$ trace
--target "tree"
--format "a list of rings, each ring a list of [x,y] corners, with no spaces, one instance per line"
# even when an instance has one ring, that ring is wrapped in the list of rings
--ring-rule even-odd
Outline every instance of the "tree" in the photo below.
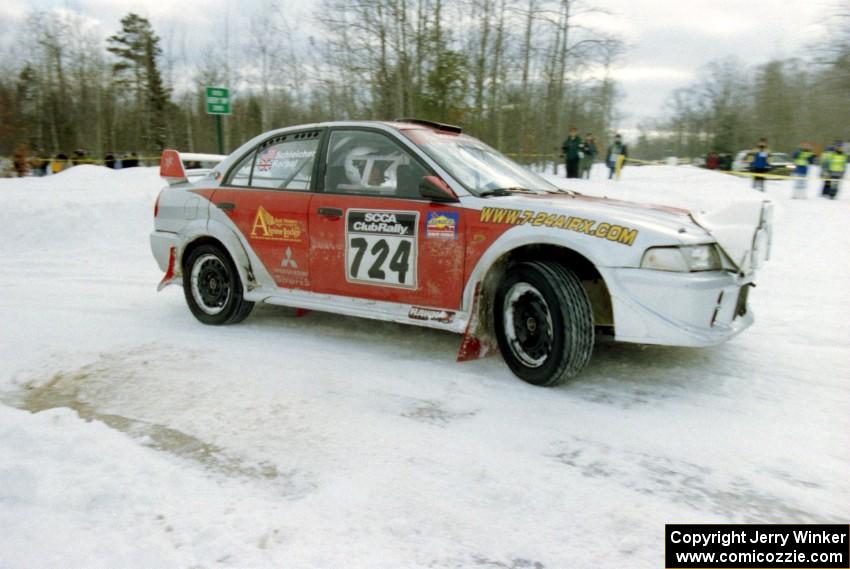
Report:
[[[112,66],[117,78],[117,83],[133,91],[138,119],[138,128],[147,148],[161,150],[166,146],[165,115],[169,100],[169,92],[165,89],[157,63],[157,59],[161,54],[158,37],[147,19],[136,14],[130,13],[121,20],[122,29],[108,39],[108,51],[116,56],[119,60]]]

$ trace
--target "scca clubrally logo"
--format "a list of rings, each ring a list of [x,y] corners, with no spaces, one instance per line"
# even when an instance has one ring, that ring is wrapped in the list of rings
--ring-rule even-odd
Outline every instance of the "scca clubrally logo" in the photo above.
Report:
[[[264,207],[260,206],[257,211],[251,230],[251,238],[258,239],[299,242],[301,235],[301,229],[297,220],[281,218],[277,218],[267,211]]]

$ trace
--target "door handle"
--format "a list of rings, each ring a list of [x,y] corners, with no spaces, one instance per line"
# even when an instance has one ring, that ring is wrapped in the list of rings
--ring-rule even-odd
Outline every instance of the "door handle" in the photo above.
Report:
[[[319,207],[318,210],[319,215],[330,217],[335,217],[337,218],[343,216],[343,210],[339,208],[327,207]]]
[[[227,211],[230,211],[235,209],[235,204],[231,202],[220,202],[215,205],[220,209]]]

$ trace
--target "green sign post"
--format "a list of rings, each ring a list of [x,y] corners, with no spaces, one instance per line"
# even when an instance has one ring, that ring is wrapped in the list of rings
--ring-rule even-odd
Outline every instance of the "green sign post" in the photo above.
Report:
[[[229,89],[224,87],[206,86],[206,110],[207,114],[215,115],[216,119],[216,126],[218,142],[218,150],[219,154],[224,154],[221,116],[231,114]]]

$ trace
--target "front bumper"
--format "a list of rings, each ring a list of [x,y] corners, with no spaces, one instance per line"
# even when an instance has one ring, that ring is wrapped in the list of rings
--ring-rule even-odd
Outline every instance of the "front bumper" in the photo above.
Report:
[[[629,268],[608,268],[601,271],[611,294],[616,340],[637,343],[698,347],[714,345],[725,341],[749,327],[754,321],[746,302],[748,287],[753,286],[752,275],[744,277],[724,271],[681,273]]]

